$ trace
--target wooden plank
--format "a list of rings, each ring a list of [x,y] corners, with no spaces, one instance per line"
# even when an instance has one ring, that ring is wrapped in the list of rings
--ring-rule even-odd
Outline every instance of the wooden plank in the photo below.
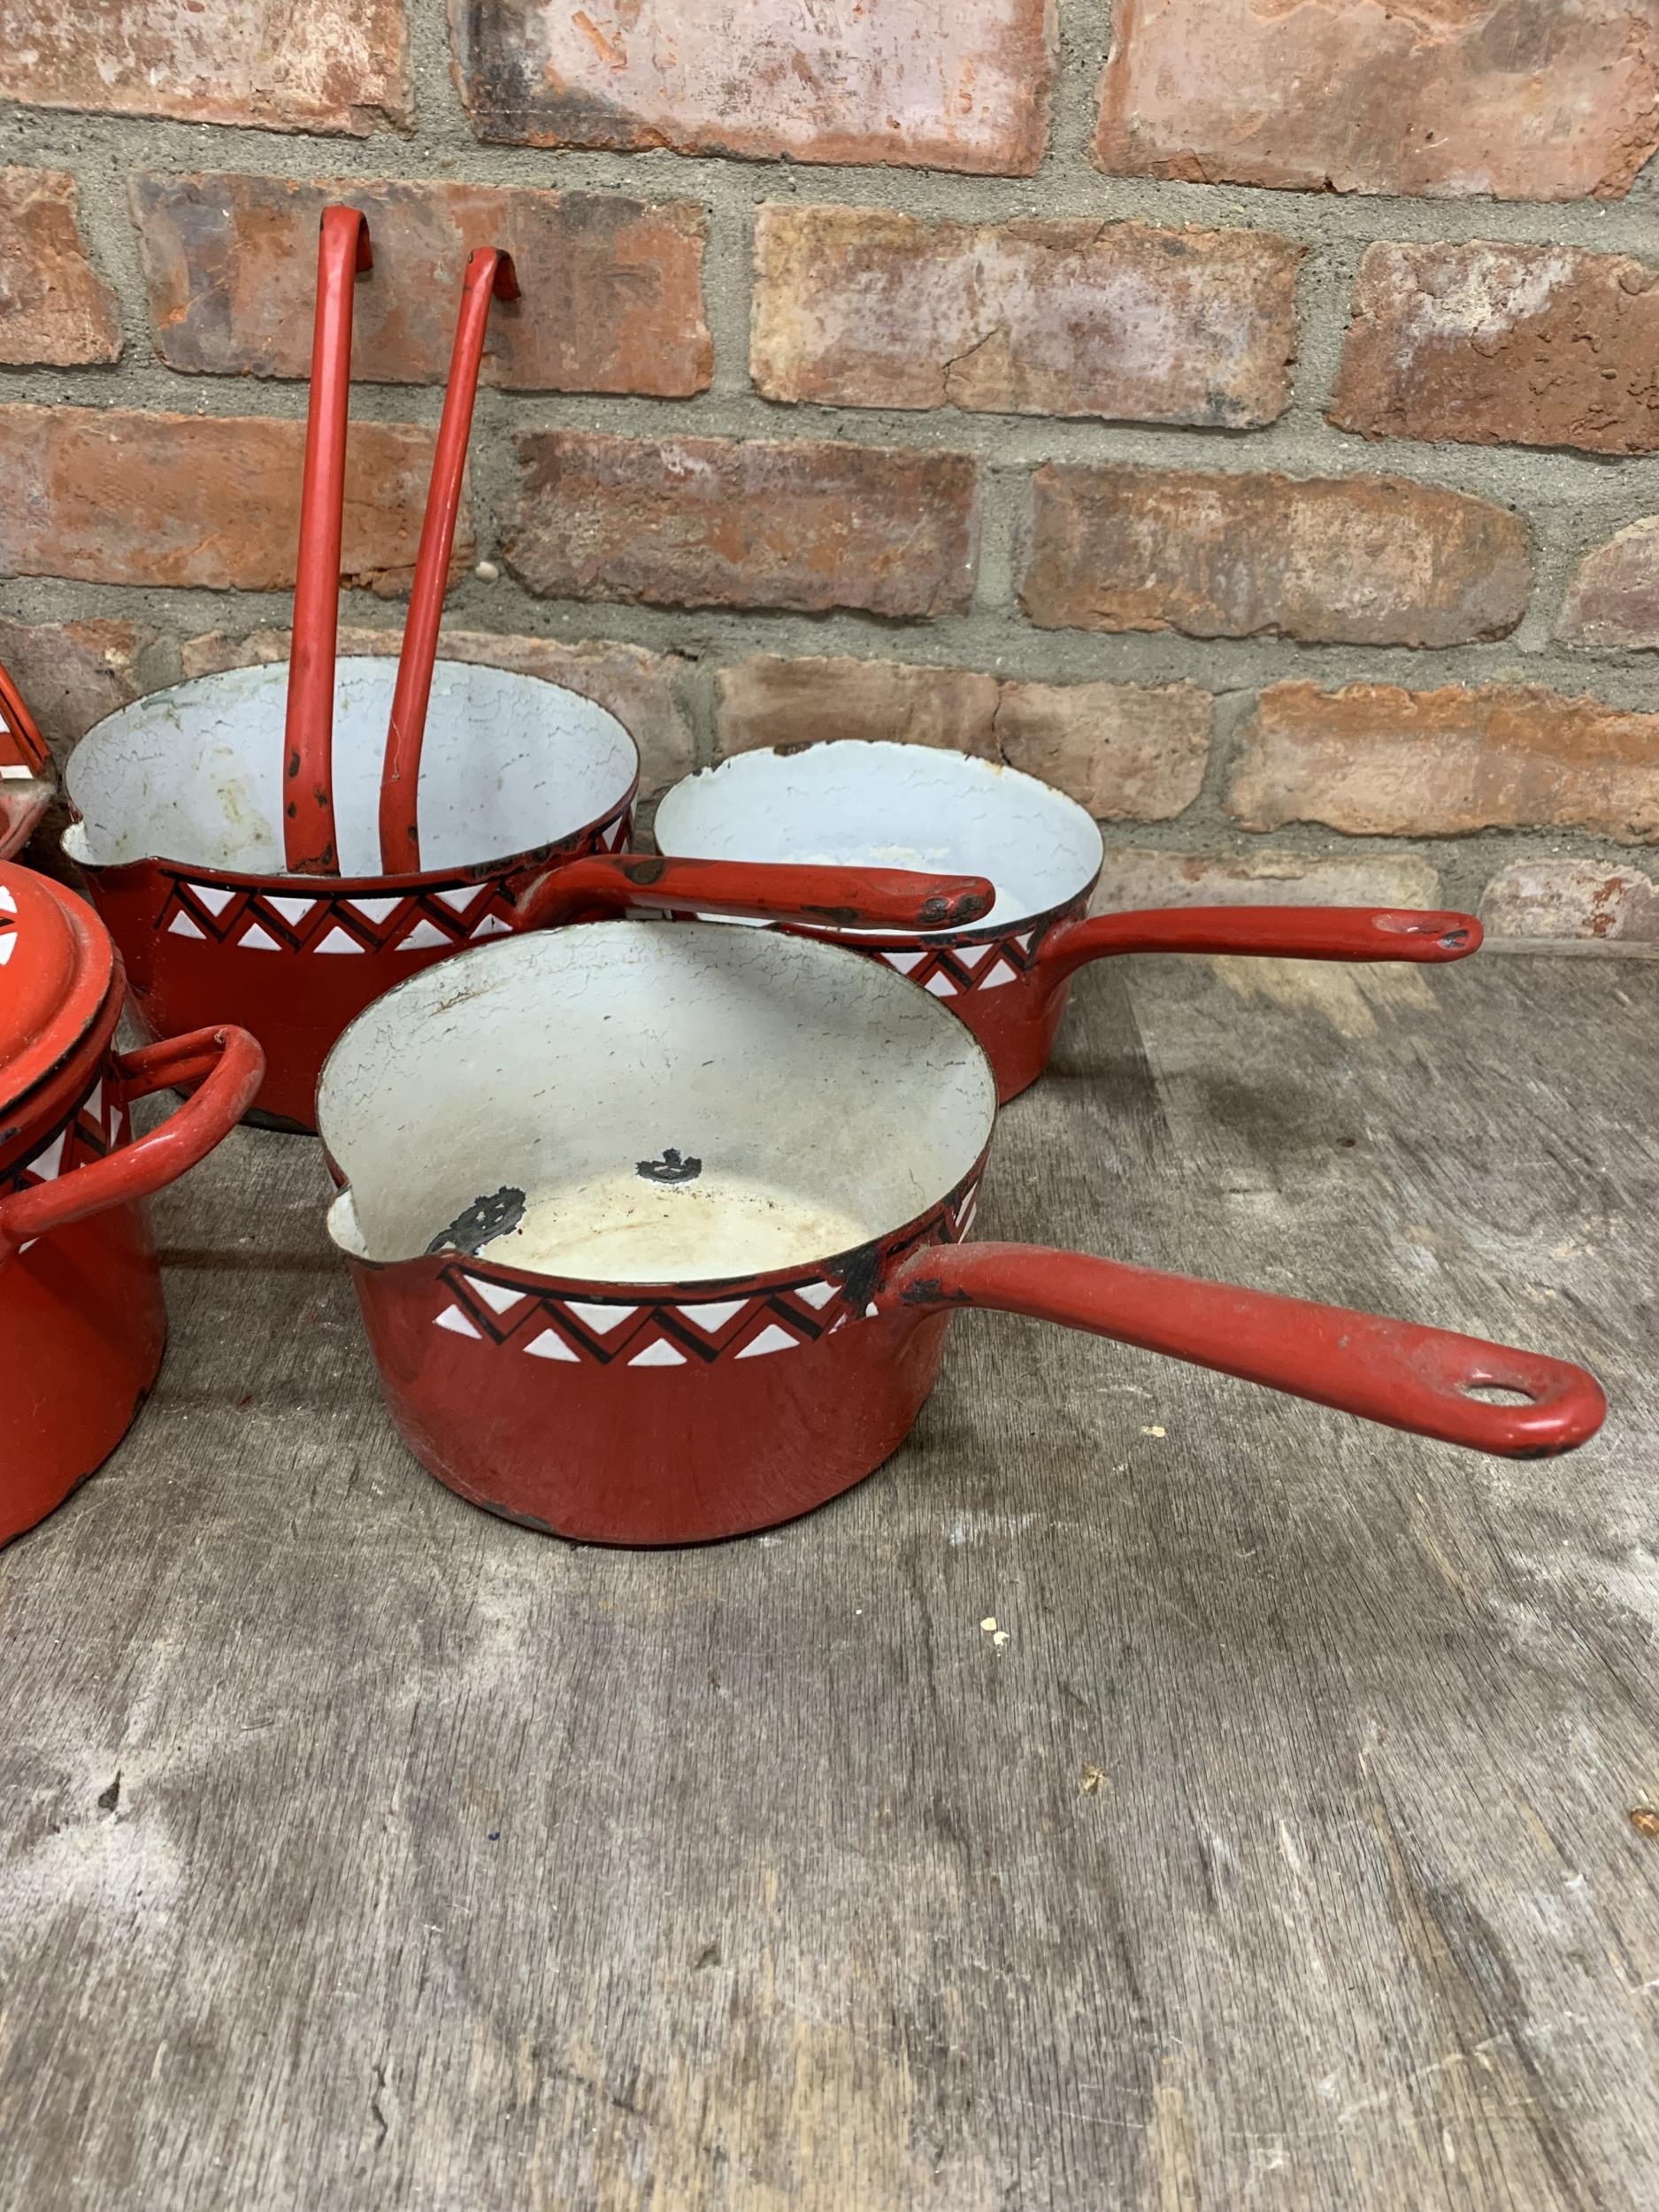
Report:
[[[1639,965],[1515,958],[1430,974],[1194,962],[1125,963],[1083,978],[1051,1079],[1006,1113],[982,1228],[1372,1304],[1588,1357],[1616,1398],[1608,1436],[1560,1466],[1500,1466],[1026,1322],[966,1316],[913,1443],[856,1494],[766,1538],[669,1555],[580,1550],[475,1514],[424,1476],[388,1433],[346,1281],[320,1233],[327,1184],[310,1144],[246,1132],[159,1209],[175,1339],[158,1394],[117,1460],[48,1525],[0,1556],[0,2201],[39,2211],[511,2207],[853,2212],[893,2206],[1525,2211],[1649,2206],[1658,2120],[1659,1847],[1626,1815],[1659,1799],[1653,1313],[1659,1012]]]

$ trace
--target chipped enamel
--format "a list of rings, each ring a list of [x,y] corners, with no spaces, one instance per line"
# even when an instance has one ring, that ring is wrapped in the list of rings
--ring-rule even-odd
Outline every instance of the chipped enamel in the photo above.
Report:
[[[482,1195],[507,1188],[526,1194],[525,1234],[508,1233],[451,1270],[476,1326],[497,1312],[522,1334],[529,1321],[465,1288],[498,1264],[522,1278],[557,1279],[560,1340],[599,1354],[653,1302],[626,1298],[626,1286],[675,1284],[676,1341],[730,1337],[732,1297],[695,1287],[797,1268],[786,1305],[762,1324],[816,1338],[840,1292],[834,1259],[919,1218],[956,1192],[981,1154],[995,1109],[991,1071],[970,1035],[885,967],[780,933],[620,922],[502,941],[422,974],[379,1000],[346,1031],[325,1067],[318,1106],[324,1141],[349,1185],[329,1216],[341,1248],[378,1264],[415,1258]],[[670,1148],[702,1164],[695,1179],[672,1187],[639,1175]]]

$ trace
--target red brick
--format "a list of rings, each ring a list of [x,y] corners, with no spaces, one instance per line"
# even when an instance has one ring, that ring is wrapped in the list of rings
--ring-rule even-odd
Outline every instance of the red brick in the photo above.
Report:
[[[1369,436],[1571,447],[1609,455],[1659,450],[1659,273],[1631,258],[1561,247],[1474,243],[1372,244],[1363,257],[1330,421]]]
[[[119,310],[112,290],[94,267],[79,226],[74,179],[65,172],[25,168],[0,168],[0,363],[8,365],[69,365],[116,361],[122,350]]]
[[[821,8],[724,5],[711,11],[704,0],[629,0],[619,8],[546,8],[533,0],[449,0],[463,97],[475,132],[485,140],[545,146],[671,150],[819,163],[887,163],[992,173],[1030,173],[1043,156],[1055,38],[1051,0],[881,0],[881,4]]]
[[[977,515],[977,470],[969,456],[831,443],[745,442],[699,437],[653,441],[576,433],[528,433],[518,439],[521,490],[504,540],[507,561],[531,589],[547,595],[681,605],[767,606],[810,611],[851,607],[895,618],[963,611],[972,595]]]
[[[1616,649],[1659,649],[1659,516],[1641,518],[1585,556],[1567,592],[1560,632],[1564,641],[1576,646]]]
[[[772,400],[848,405],[1078,415],[1238,428],[1271,423],[1287,405],[1296,342],[1294,275],[1303,248],[1270,234],[1160,229],[1083,220],[977,226],[924,223],[900,212],[845,206],[764,206],[757,220],[751,368],[757,386]]]
[[[102,583],[281,590],[294,583],[304,427],[301,420],[195,417],[113,410],[0,406],[0,467],[9,491],[0,508],[0,574],[48,576]],[[356,423],[353,427],[347,474],[342,561],[345,580],[381,590],[402,588],[412,567],[430,465],[431,434],[412,425]],[[456,564],[470,563],[473,551],[464,501]]]
[[[1210,748],[1214,707],[1212,694],[1190,682],[1158,687],[1098,682],[1066,686],[1010,681],[1004,684],[995,729],[1006,763],[1059,787],[1099,820],[1156,820],[1179,815],[1199,795]]]
[[[1261,4],[1261,0],[1116,0],[1095,152],[1100,166],[1119,173],[1343,192],[1559,200],[1624,194],[1659,142],[1659,21],[1645,0],[1586,0],[1494,7],[1488,0],[1443,0],[1416,7]]]
[[[71,746],[96,722],[138,696],[147,687],[141,672],[141,660],[157,646],[160,634],[148,626],[113,618],[67,623],[28,623],[0,617],[0,659],[15,682],[42,733],[61,762]]]
[[[1246,731],[1228,801],[1232,813],[1248,829],[1272,830],[1294,821],[1313,821],[1353,834],[1453,835],[1489,828],[1579,827],[1622,842],[1659,842],[1659,714],[1622,712],[1588,697],[1565,697],[1538,687],[1451,687],[1417,693],[1386,686],[1356,685],[1328,692],[1311,683],[1284,683],[1265,691]]]
[[[1479,911],[1489,938],[1641,944],[1659,943],[1659,889],[1650,877],[1637,869],[1595,860],[1540,858],[1512,863],[1492,879],[1482,895]]]
[[[920,666],[882,660],[810,657],[795,658],[759,656],[718,672],[717,748],[722,756],[756,749],[802,745],[833,739],[902,741],[956,749],[989,759],[1000,757],[995,731],[1001,687],[995,676],[960,668]]]
[[[1329,856],[1279,853],[1254,853],[1242,856],[1149,849],[1110,847],[1093,903],[1096,912],[1125,909],[1253,904],[1435,906],[1440,895],[1439,872],[1427,860],[1402,856]]]
[[[675,695],[675,677],[688,665],[681,657],[611,641],[575,643],[534,636],[445,629],[439,649],[445,659],[508,669],[543,678],[594,701],[616,715],[635,741],[641,757],[641,796],[649,798],[689,772],[693,764],[693,733]],[[182,672],[188,677],[286,658],[290,649],[290,633],[265,627],[239,637],[220,631],[187,639],[181,645]],[[342,656],[397,655],[402,632],[348,626],[340,631],[339,649]]]
[[[1441,646],[1507,634],[1524,615],[1531,581],[1527,524],[1519,517],[1480,499],[1391,477],[1297,480],[1281,475],[1164,471],[1115,465],[1049,465],[1035,475],[1032,551],[1021,594],[1025,611],[1039,625],[1111,631],[1175,630],[1197,637],[1287,636],[1300,641]]]
[[[219,0],[211,6],[169,0],[0,0],[0,96],[36,106],[180,119],[185,121],[363,135],[385,127],[404,128],[412,121],[403,0]]]
[[[1159,687],[1105,683],[1049,685],[1003,679],[968,670],[843,658],[757,657],[720,672],[717,746],[723,756],[759,747],[799,745],[833,739],[883,740],[941,746],[1004,762],[1064,788],[1100,819],[1161,819],[1181,812],[1199,794],[1209,749],[1213,713],[1212,695],[1190,683]]]
[[[311,183],[265,176],[139,173],[129,188],[158,350],[169,365],[185,372],[298,378],[309,375],[317,227],[325,203],[341,200],[363,209],[370,221],[375,268],[355,295],[353,368],[358,380],[441,382],[448,371],[462,273],[471,247],[496,243],[512,251],[523,296],[518,303],[496,303],[488,327],[483,380],[515,388],[689,396],[709,384],[713,353],[702,308],[701,272],[708,218],[694,202],[654,206],[616,194],[558,193],[447,182]]]

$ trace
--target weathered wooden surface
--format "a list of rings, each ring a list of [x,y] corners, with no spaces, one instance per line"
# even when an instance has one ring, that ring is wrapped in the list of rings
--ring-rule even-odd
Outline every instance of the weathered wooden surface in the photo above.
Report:
[[[1546,2212],[1659,2202],[1659,1847],[1627,1816],[1659,1800],[1659,1516],[1653,1371],[1659,982],[1651,965],[1509,958],[1434,973],[1143,962],[1085,978],[1050,1081],[1007,1113],[981,1226],[1365,1302],[1588,1358],[1616,1402],[1606,1436],[1571,1462],[1517,1469],[1413,1441],[1034,1324],[968,1316],[914,1444],[856,1494],[772,1537],[671,1555],[578,1550],[473,1513],[424,1476],[387,1432],[347,1284],[322,1238],[323,1171],[303,1141],[246,1133],[160,1210],[175,1335],[161,1391],[115,1463],[0,1564],[0,2202],[37,2212],[357,2212],[357,2208],[787,2212],[1129,2207],[1156,2212]]]

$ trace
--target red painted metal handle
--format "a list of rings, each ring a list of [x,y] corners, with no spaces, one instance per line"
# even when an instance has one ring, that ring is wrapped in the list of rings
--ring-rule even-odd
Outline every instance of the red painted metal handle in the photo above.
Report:
[[[0,665],[0,860],[21,849],[51,801],[53,781],[50,757],[28,710],[8,672]]]
[[[332,780],[332,741],[350,363],[354,280],[373,267],[367,222],[357,209],[331,204],[322,213],[319,253],[318,282],[287,708],[283,786],[286,866],[291,873],[338,873]]]
[[[28,768],[31,773],[50,781],[52,775],[51,757],[28,709],[8,671],[0,664],[0,763]]]
[[[1506,1457],[1548,1456],[1573,1449],[1596,1433],[1608,1410],[1601,1387],[1587,1371],[1558,1360],[1452,1333],[1063,1251],[1003,1243],[921,1248],[906,1257],[879,1293],[878,1311],[986,1307],[1023,1314],[1100,1334],[1401,1429]],[[1494,1402],[1471,1394],[1484,1387],[1519,1393],[1526,1402]]]
[[[214,1149],[252,1103],[265,1074],[265,1055],[252,1036],[238,1027],[201,1031],[115,1056],[115,1074],[130,1101],[163,1088],[191,1084],[200,1086],[161,1125],[96,1161],[0,1199],[0,1260],[40,1236],[119,1204],[148,1197],[172,1183]]]
[[[1364,907],[1214,906],[1109,913],[1058,926],[1043,940],[1038,956],[1043,972],[1056,981],[1094,959],[1123,953],[1233,954],[1333,961],[1441,963],[1465,957],[1479,949],[1484,933],[1476,917],[1454,911],[1369,909]]]
[[[592,856],[547,869],[518,898],[518,927],[528,929],[636,908],[810,924],[830,929],[949,930],[979,921],[995,902],[995,887],[987,879],[895,871],[621,855]]]
[[[419,872],[421,864],[418,820],[418,795],[421,751],[489,310],[493,299],[517,300],[520,291],[511,257],[503,250],[487,247],[469,255],[441,424],[438,433],[387,738],[379,817],[381,868],[388,874]]]

